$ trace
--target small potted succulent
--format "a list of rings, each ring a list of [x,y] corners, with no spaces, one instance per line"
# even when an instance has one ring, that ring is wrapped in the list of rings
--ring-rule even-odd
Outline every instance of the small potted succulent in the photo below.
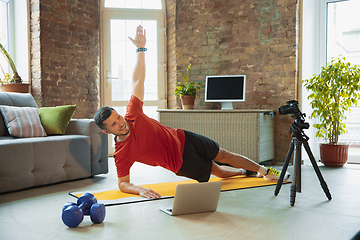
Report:
[[[320,143],[320,157],[322,162],[327,166],[342,166],[347,162],[348,156],[348,144],[339,143],[339,135],[346,133],[346,126],[342,120],[346,118],[345,113],[350,110],[350,106],[356,106],[360,95],[360,67],[347,62],[344,57],[330,60],[332,61],[322,68],[320,74],[314,74],[312,78],[303,80],[304,87],[311,92],[308,98],[313,111],[309,118],[319,118],[320,123],[313,124],[317,131],[315,136],[325,139],[327,143]]]
[[[190,69],[191,65],[190,63],[187,67],[187,75],[186,77],[183,73],[179,73],[183,78],[185,82],[185,83],[180,82],[176,82],[173,84],[177,85],[174,92],[174,96],[178,96],[181,100],[183,109],[187,110],[188,109],[192,109],[194,108],[194,104],[195,98],[197,94],[197,90],[201,89],[201,85],[202,86],[200,82],[191,82]]]

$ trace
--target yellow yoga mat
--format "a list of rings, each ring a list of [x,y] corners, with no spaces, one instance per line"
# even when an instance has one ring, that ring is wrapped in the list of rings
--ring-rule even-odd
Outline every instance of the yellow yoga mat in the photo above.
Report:
[[[248,188],[275,185],[277,184],[277,181],[271,181],[260,178],[237,176],[238,177],[226,178],[226,179],[214,177],[210,178],[210,182],[218,181],[222,181],[222,191]],[[95,196],[99,202],[103,203],[106,205],[116,205],[137,202],[147,201],[155,199],[148,199],[131,194],[123,193],[118,190],[104,190],[102,191],[96,191],[90,192]],[[198,182],[194,180],[187,180],[185,181],[181,181],[160,183],[154,184],[140,185],[146,188],[149,188],[159,193],[163,197],[159,199],[174,197],[175,193],[176,185],[181,184],[194,183]],[[70,196],[79,197],[86,192],[69,192]],[[291,181],[287,181],[284,183],[288,183]]]

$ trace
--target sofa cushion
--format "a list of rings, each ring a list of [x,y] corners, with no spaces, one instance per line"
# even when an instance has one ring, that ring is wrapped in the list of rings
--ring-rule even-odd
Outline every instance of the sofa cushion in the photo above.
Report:
[[[47,107],[43,107],[39,109],[39,114],[41,122],[47,134],[50,135],[60,134],[62,135],[64,134],[71,119],[75,111],[76,107],[76,105],[65,105],[67,106]]]
[[[82,135],[63,135],[61,136],[54,136],[42,137],[26,138],[8,139],[0,140],[0,193],[30,187],[89,177],[91,175],[90,148],[90,137]]]
[[[0,105],[4,105],[22,107],[33,107],[37,108],[37,105],[33,97],[30,93],[21,93],[5,92],[1,92],[0,95]]]
[[[41,124],[37,108],[29,107],[22,107],[4,106],[0,106],[0,111],[3,115],[5,124],[11,136],[20,137],[39,137],[46,136],[46,133],[44,129]]]

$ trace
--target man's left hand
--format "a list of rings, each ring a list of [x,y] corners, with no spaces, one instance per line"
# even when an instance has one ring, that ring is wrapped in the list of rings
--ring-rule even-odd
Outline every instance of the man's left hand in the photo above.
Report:
[[[132,42],[137,48],[144,48],[146,44],[146,30],[140,25],[139,25],[136,30],[136,34],[135,39],[132,39],[130,36],[129,38]]]

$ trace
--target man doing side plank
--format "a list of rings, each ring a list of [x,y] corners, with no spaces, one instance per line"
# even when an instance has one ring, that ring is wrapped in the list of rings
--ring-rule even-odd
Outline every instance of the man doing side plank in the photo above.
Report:
[[[186,177],[197,180],[199,182],[207,182],[212,174],[221,178],[225,178],[240,175],[244,175],[262,177],[269,180],[276,180],[280,177],[280,172],[273,168],[268,168],[257,163],[244,156],[230,152],[220,147],[218,143],[204,136],[181,129],[176,129],[164,126],[157,121],[147,116],[143,113],[143,108],[145,72],[146,31],[139,25],[136,30],[136,34],[135,39],[129,38],[136,47],[137,60],[132,79],[133,83],[133,90],[132,95],[127,106],[125,116],[119,115],[113,108],[106,106],[99,109],[94,116],[95,123],[102,129],[104,133],[115,135],[115,150],[114,155],[118,178],[118,185],[120,190],[126,193],[137,194],[143,197],[150,198],[157,198],[161,197],[158,193],[150,189],[135,185],[130,182],[130,169],[134,162],[139,162],[153,166],[161,166],[173,172],[177,175]],[[289,178],[290,174],[286,173],[284,181]],[[223,163],[231,166],[219,165],[218,163]]]

